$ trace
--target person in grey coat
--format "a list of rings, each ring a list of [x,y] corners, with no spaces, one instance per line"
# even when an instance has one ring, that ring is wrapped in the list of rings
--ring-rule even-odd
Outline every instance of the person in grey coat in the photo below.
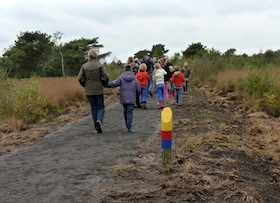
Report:
[[[125,122],[127,129],[128,132],[135,132],[132,128],[133,115],[133,111],[136,100],[136,95],[139,95],[141,90],[140,84],[136,78],[135,74],[133,73],[132,68],[129,64],[125,64],[124,71],[120,77],[113,81],[108,83],[105,87],[114,88],[120,86],[120,93],[119,91],[120,102],[123,106],[124,112],[123,111],[124,115]]]
[[[94,124],[95,132],[98,133],[102,133],[103,129],[103,121],[105,112],[104,97],[104,93],[103,84],[101,80],[101,79],[109,81],[109,74],[106,69],[106,68],[103,64],[99,62],[98,58],[99,54],[96,50],[92,49],[88,53],[89,60],[81,66],[81,68],[78,75],[78,79],[80,83],[85,89],[85,93],[87,97],[91,107],[91,111]]]

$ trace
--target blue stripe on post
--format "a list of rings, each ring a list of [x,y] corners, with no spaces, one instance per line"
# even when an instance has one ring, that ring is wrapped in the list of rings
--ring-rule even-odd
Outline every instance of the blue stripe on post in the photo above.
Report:
[[[161,141],[162,147],[163,149],[172,148],[172,140],[163,140]]]

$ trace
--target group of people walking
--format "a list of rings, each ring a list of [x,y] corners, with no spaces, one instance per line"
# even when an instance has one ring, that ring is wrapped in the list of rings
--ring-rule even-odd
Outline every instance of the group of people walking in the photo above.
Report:
[[[126,126],[128,132],[134,132],[132,128],[133,114],[133,108],[147,108],[147,96],[153,96],[156,92],[158,99],[158,104],[157,108],[161,109],[169,105],[169,98],[175,97],[176,105],[181,106],[183,105],[183,100],[182,93],[188,91],[188,82],[190,75],[190,69],[187,62],[184,63],[184,67],[176,66],[174,67],[168,58],[152,58],[148,53],[141,59],[129,57],[124,67],[124,72],[116,80],[109,82],[109,74],[103,64],[98,61],[98,52],[95,50],[89,50],[88,55],[89,61],[83,64],[78,75],[78,80],[85,89],[85,93],[91,106],[91,110],[95,131],[97,133],[103,133],[103,122],[105,110],[104,103],[104,91],[103,87],[111,88],[120,87],[119,94],[120,102],[123,106],[124,111],[123,112]]]

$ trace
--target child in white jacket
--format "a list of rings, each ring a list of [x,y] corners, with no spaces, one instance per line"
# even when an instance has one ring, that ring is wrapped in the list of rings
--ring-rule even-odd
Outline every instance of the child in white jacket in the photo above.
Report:
[[[157,108],[162,109],[164,106],[164,90],[165,86],[164,79],[164,75],[168,74],[167,73],[161,66],[159,63],[156,63],[155,66],[155,70],[153,76],[153,80],[155,81],[157,94],[158,96],[159,103],[159,107]]]

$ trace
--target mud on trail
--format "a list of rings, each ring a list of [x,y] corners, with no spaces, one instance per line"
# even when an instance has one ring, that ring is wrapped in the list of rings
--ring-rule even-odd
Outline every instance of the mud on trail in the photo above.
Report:
[[[119,202],[229,202],[272,203],[280,202],[280,162],[279,119],[271,118],[262,113],[245,110],[232,94],[219,95],[211,93],[206,89],[191,88],[189,93],[184,95],[184,107],[170,104],[173,114],[173,163],[170,171],[163,171],[161,163],[160,126],[160,111],[156,107],[157,100],[155,96],[148,98],[148,109],[134,109],[134,134],[127,133],[123,121],[122,107],[118,102],[107,106],[106,109],[103,135],[93,133],[91,116],[87,116],[78,122],[72,123],[38,140],[11,153],[0,155],[0,202]]]

